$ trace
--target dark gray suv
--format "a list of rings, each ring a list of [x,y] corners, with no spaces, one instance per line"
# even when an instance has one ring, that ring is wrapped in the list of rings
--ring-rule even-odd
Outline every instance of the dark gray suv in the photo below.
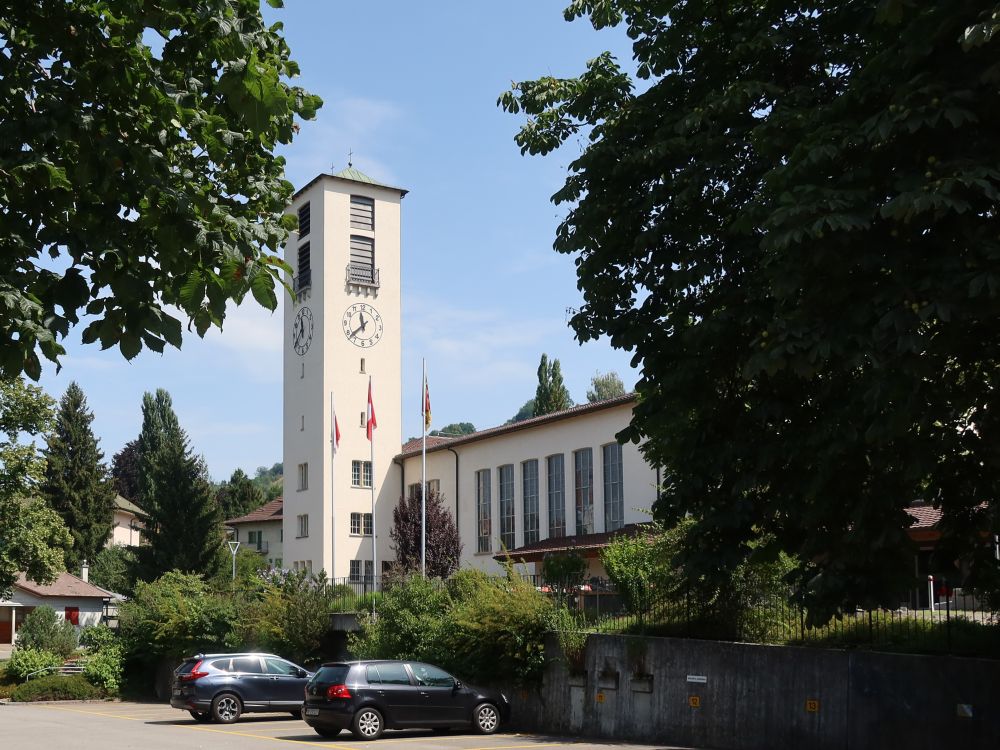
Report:
[[[171,699],[171,707],[189,711],[196,721],[205,722],[234,723],[244,712],[288,712],[298,717],[302,706],[305,686],[312,675],[306,670],[276,655],[257,653],[236,653],[232,654],[202,654],[187,658],[174,672]]]

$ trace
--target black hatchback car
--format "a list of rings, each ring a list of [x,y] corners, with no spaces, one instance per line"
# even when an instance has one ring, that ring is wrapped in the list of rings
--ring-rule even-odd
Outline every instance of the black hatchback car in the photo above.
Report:
[[[494,733],[510,717],[510,704],[502,692],[468,686],[438,667],[414,661],[378,661],[341,662],[324,664],[307,683],[301,717],[323,737],[334,737],[347,727],[360,739],[373,740],[381,736],[384,729],[429,728],[440,730],[469,727],[482,734]]]
[[[205,722],[231,723],[237,721],[243,712],[288,712],[298,717],[302,706],[304,689],[312,673],[276,655],[257,653],[236,653],[232,654],[203,654],[187,658],[174,672],[171,699],[171,707],[189,711],[194,720]]]

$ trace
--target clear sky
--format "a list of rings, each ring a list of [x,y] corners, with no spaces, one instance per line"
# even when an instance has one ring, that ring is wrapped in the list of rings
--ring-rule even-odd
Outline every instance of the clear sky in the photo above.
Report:
[[[495,100],[513,82],[545,75],[576,76],[588,60],[607,48],[626,61],[630,43],[621,30],[595,32],[586,20],[565,23],[561,13],[568,0],[508,0],[502,3],[437,0],[425,2],[286,0],[286,9],[265,9],[268,19],[284,23],[286,38],[303,74],[296,81],[325,100],[316,120],[302,124],[301,136],[285,151],[288,177],[298,188],[320,172],[343,169],[352,150],[354,166],[376,180],[409,189],[402,206],[403,300],[403,439],[420,433],[420,362],[427,359],[434,427],[467,420],[480,429],[504,423],[534,394],[538,361],[542,352],[559,359],[572,399],[582,403],[594,372],[617,371],[630,389],[637,378],[627,353],[613,350],[606,341],[578,344],[568,326],[566,308],[580,304],[573,260],[551,250],[556,226],[566,210],[549,202],[564,181],[567,165],[580,151],[579,141],[546,158],[522,156],[512,139],[523,119],[501,112]],[[195,450],[204,455],[214,479],[225,479],[237,466],[249,472],[282,459],[281,309],[270,315],[249,299],[227,317],[223,332],[211,331],[203,341],[190,332],[181,350],[168,348],[163,355],[146,351],[129,364],[117,351],[79,345],[80,326],[69,338],[62,372],[46,367],[41,383],[57,399],[72,379],[81,385],[95,414],[94,428],[108,459],[139,432],[142,392],[166,387]]]

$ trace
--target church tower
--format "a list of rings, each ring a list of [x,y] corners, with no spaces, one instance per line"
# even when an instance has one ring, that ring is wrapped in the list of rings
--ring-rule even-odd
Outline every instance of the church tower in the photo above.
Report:
[[[283,441],[284,485],[282,567],[290,569],[324,570],[329,577],[362,580],[381,572],[383,560],[392,559],[389,531],[400,492],[398,470],[391,461],[401,448],[401,308],[400,203],[407,191],[378,183],[350,166],[337,174],[320,174],[295,194],[289,211],[298,216],[299,229],[286,244],[285,259],[293,270],[294,301],[285,298],[283,362]],[[371,442],[367,439],[366,415],[370,379],[377,425]],[[331,399],[334,403],[341,438],[335,455],[332,450]],[[373,531],[375,535],[378,571],[373,565]],[[372,517],[372,482],[377,490]]]

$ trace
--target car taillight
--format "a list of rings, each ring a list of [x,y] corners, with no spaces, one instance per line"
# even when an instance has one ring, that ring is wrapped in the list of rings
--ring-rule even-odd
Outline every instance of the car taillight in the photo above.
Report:
[[[179,675],[179,682],[191,682],[208,675],[208,672],[199,670],[202,664],[202,661],[198,661],[194,665],[189,673]]]
[[[326,699],[348,699],[352,697],[351,694],[346,685],[340,684],[342,685],[332,685],[327,688],[326,693]]]

